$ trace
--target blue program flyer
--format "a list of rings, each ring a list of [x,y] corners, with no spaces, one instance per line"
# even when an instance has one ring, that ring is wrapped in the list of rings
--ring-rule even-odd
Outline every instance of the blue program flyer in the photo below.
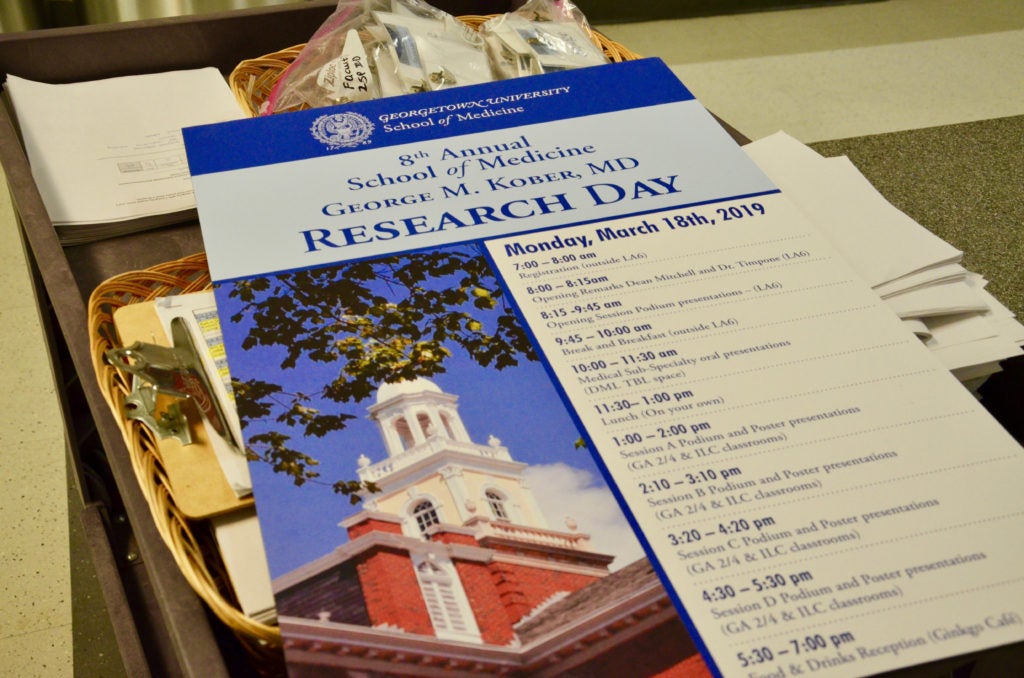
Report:
[[[247,386],[239,395],[247,443],[256,454],[254,485],[290,665],[407,672],[425,666],[538,675],[628,666],[645,675],[670,669],[729,676],[864,676],[1024,639],[1024,582],[1020,576],[1023,451],[880,301],[659,60],[638,61],[184,130],[190,165],[232,376]]]

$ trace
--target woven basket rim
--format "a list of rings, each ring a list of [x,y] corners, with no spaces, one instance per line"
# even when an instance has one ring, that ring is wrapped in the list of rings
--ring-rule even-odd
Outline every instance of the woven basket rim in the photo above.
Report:
[[[190,586],[224,624],[228,626],[258,660],[277,659],[282,643],[279,627],[257,621],[244,614],[236,603],[227,596],[220,583],[228,581],[217,549],[205,549],[195,531],[201,522],[186,517],[175,505],[173,493],[155,452],[156,444],[149,430],[138,421],[129,421],[125,415],[125,398],[130,391],[130,375],[107,362],[106,351],[122,346],[112,320],[114,312],[124,306],[175,294],[205,291],[212,288],[205,253],[201,252],[145,269],[129,271],[106,280],[96,287],[90,296],[87,313],[93,368],[102,394],[124,439],[135,475],[158,531]]]

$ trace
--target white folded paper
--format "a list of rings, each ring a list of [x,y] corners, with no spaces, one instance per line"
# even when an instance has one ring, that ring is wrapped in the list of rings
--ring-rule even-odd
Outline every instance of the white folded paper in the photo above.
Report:
[[[1007,308],[984,290],[987,281],[959,265],[962,253],[888,202],[846,157],[825,158],[782,131],[744,146],[744,150],[820,230],[874,290],[949,370],[968,386],[975,389],[989,375],[1000,370],[999,361],[1024,353],[1024,328]]]

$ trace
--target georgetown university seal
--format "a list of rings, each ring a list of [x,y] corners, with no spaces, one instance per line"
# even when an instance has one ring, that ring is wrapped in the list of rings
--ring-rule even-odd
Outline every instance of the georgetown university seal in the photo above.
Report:
[[[334,149],[354,147],[368,142],[374,127],[373,123],[363,115],[350,112],[323,115],[314,120],[311,129],[312,136],[330,148]]]

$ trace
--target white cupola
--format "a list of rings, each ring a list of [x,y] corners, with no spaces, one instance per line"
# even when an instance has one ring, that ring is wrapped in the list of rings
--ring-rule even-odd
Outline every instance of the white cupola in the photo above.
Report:
[[[397,456],[433,438],[465,443],[472,443],[457,410],[457,396],[443,392],[436,384],[425,378],[418,378],[414,380],[383,384],[377,391],[377,403],[369,408],[369,415],[376,423],[381,433],[389,457]]]

